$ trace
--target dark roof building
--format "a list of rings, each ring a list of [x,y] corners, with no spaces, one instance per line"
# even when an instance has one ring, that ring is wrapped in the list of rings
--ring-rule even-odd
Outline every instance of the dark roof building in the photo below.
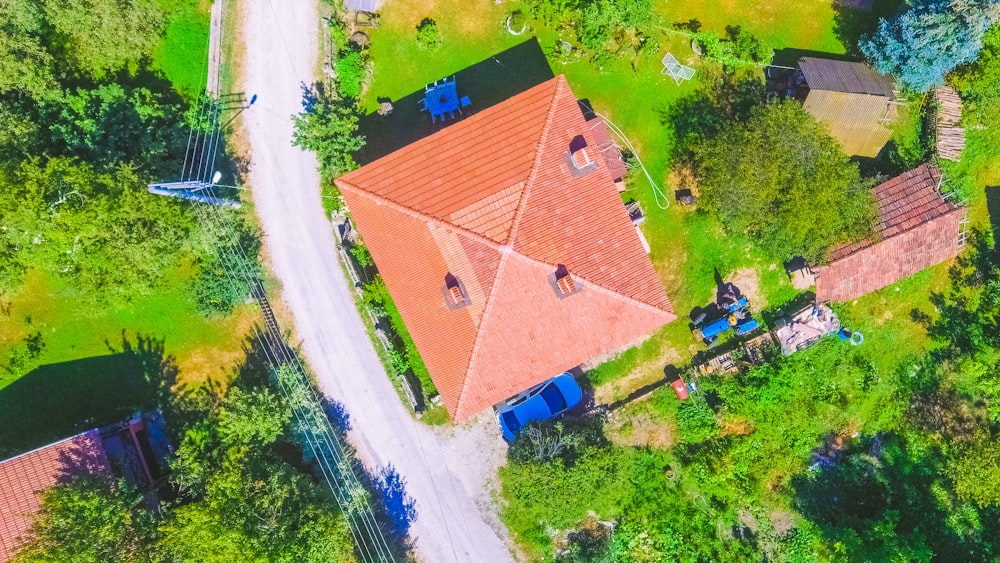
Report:
[[[879,208],[879,220],[872,239],[839,247],[832,251],[830,265],[815,268],[817,301],[846,301],[885,287],[913,274],[954,257],[963,247],[962,232],[965,210],[942,196],[938,188],[942,173],[936,168],[925,164],[887,181],[873,189]]]
[[[840,61],[809,57],[802,57],[798,64],[808,90],[803,107],[818,120],[826,124],[832,136],[840,143],[847,154],[874,158],[890,138],[891,132],[889,125],[896,117],[892,80],[887,77],[877,74],[863,63]]]
[[[49,487],[84,474],[100,474],[112,479],[111,467],[99,431],[95,429],[63,440],[0,462],[0,563],[13,557],[18,547],[30,530],[33,517],[40,507],[40,493]]]
[[[619,196],[611,167],[601,155],[602,143],[587,122],[564,76],[558,76],[458,122],[335,180],[452,419],[459,422],[535,384],[602,355],[626,348],[675,318],[672,306]]]

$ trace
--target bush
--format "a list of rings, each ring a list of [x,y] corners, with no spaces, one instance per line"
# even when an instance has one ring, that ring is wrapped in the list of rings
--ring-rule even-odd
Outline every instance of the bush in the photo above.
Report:
[[[339,100],[329,95],[320,84],[306,91],[303,103],[304,111],[294,117],[293,141],[295,145],[312,151],[317,154],[324,182],[357,168],[353,158],[353,153],[361,149],[365,143],[365,138],[358,134],[358,109],[353,101]]]
[[[702,400],[693,399],[682,402],[678,409],[678,422],[682,441],[689,443],[695,443],[707,440],[715,436],[718,428],[714,413],[707,403]]]
[[[441,47],[442,40],[436,22],[430,18],[424,18],[417,27],[417,35],[416,40],[419,48],[428,51],[434,51]]]
[[[699,45],[704,56],[717,62],[729,72],[741,67],[756,66],[764,66],[769,65],[774,54],[773,49],[760,41],[740,26],[728,26],[727,31],[727,38],[724,39],[714,32],[697,32],[692,35],[693,40]]]
[[[366,69],[366,64],[360,51],[348,51],[341,55],[336,64],[337,86],[338,92],[342,98],[356,98],[360,96],[365,75]]]

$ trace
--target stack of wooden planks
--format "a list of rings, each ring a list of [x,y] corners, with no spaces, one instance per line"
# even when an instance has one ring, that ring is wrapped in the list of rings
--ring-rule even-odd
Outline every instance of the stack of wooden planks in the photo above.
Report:
[[[954,161],[958,161],[965,144],[965,129],[959,126],[962,113],[961,100],[956,91],[949,87],[942,86],[934,89],[933,96],[937,107],[936,124],[936,148],[939,158]]]

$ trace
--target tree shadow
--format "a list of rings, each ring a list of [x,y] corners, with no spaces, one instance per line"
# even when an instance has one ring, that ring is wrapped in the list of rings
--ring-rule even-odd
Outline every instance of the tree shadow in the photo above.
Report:
[[[992,234],[993,244],[994,248],[1000,248],[1000,186],[986,186],[985,191],[987,207]]]
[[[683,157],[689,156],[695,144],[702,140],[713,138],[731,121],[742,121],[748,118],[753,108],[763,104],[765,99],[764,84],[760,79],[709,71],[702,79],[704,86],[695,93],[680,100],[669,107],[659,110],[661,124],[671,127],[674,133],[675,142],[674,153]]]
[[[96,427],[107,425],[130,417],[134,412],[148,410],[170,404],[171,389],[177,384],[178,369],[174,357],[166,353],[163,339],[138,334],[131,340],[123,330],[121,343],[115,346],[106,341],[111,354],[39,366],[0,391],[0,457],[8,457]]]
[[[380,470],[373,480],[374,491],[377,498],[384,511],[388,521],[395,535],[402,537],[407,536],[410,527],[417,515],[414,499],[406,493],[405,481],[391,464]]]
[[[890,17],[897,13],[904,4],[904,0],[874,0],[871,4],[871,10],[858,9],[836,0],[833,5],[835,13],[834,20],[834,32],[838,39],[844,47],[847,55],[851,57],[860,58],[862,54],[858,48],[858,41],[862,36],[873,33],[877,30],[879,19]]]
[[[366,138],[366,144],[355,156],[355,162],[364,165],[445,128],[477,112],[495,105],[554,77],[542,50],[534,37],[524,42],[458,71],[454,73],[459,97],[469,97],[471,103],[456,120],[448,120],[432,123],[430,115],[420,109],[419,103],[425,96],[425,91],[421,89],[392,102],[394,109],[391,115],[384,116],[374,112],[361,118],[358,131]]]
[[[791,484],[795,496],[793,504],[804,517],[816,524],[830,543],[843,542],[855,546],[870,546],[865,558],[884,560],[900,555],[931,552],[940,561],[981,560],[991,548],[975,537],[995,538],[1000,529],[995,508],[981,509],[965,504],[963,510],[978,512],[972,517],[984,525],[978,534],[960,533],[947,506],[957,500],[943,502],[940,498],[946,485],[942,480],[946,461],[942,453],[933,448],[912,448],[905,438],[891,433],[852,441],[841,454],[815,471],[793,477]]]

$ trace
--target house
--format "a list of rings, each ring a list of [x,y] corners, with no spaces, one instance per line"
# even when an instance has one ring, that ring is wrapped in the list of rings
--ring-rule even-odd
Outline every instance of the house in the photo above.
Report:
[[[101,429],[94,429],[28,452],[0,462],[0,563],[12,558],[18,546],[30,531],[32,520],[40,507],[40,493],[46,489],[84,475],[97,474],[112,480],[121,479],[143,491],[147,506],[152,509],[160,503],[156,490],[163,481],[166,465],[165,459],[171,450],[165,434],[165,424],[160,411],[152,411]]]
[[[335,180],[452,419],[457,423],[537,383],[593,359],[627,348],[675,318],[672,306],[634,228],[594,134],[564,76],[558,76],[483,110]]]
[[[887,77],[877,74],[863,63],[840,61],[809,57],[803,57],[797,62],[806,90],[804,108],[819,121],[827,125],[830,133],[842,146],[845,154],[875,158],[891,137],[890,123],[896,118],[892,80]]]
[[[840,246],[832,251],[829,265],[813,268],[816,276],[816,295],[818,301],[843,301],[853,299],[892,284],[906,277],[956,256],[964,245],[965,210],[940,194],[941,171],[925,163],[873,188],[879,210],[879,217],[874,237],[865,241]]]
[[[40,493],[51,486],[85,474],[98,474],[112,479],[111,467],[99,431],[94,429],[63,440],[0,462],[0,563],[13,557],[18,546],[30,530],[33,516],[40,508]]]

